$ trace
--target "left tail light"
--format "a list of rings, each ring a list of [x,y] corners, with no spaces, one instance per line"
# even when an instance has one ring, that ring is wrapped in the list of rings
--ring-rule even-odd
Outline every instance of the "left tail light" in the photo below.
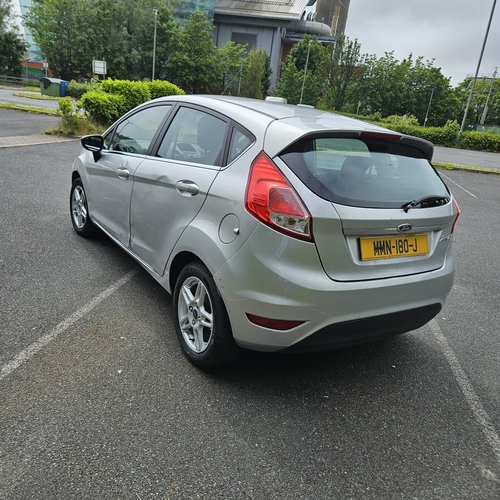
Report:
[[[245,198],[245,207],[249,213],[262,222],[277,231],[302,240],[312,241],[312,235],[311,228],[312,218],[296,191],[273,162],[265,153],[261,152],[252,163],[247,183]]]
[[[459,206],[455,199],[453,199],[456,211],[456,213],[454,221],[452,227],[451,233],[453,234],[455,227],[457,221],[461,213]]]

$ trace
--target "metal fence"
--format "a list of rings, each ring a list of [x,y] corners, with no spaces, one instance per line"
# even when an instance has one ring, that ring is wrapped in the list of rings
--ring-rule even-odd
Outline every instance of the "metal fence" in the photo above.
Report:
[[[3,75],[0,75],[0,85],[15,86],[27,86],[25,85],[33,86],[39,86],[39,80],[40,76],[28,73],[22,77],[15,77]]]

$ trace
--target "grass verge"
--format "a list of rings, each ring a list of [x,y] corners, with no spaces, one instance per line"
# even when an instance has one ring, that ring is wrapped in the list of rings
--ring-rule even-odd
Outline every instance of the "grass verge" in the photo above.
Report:
[[[433,161],[432,164],[435,168],[443,170],[454,170],[470,172],[496,175],[500,175],[500,169],[494,169],[481,167],[467,166],[448,163],[437,162]]]
[[[24,105],[17,104],[11,103],[6,103],[0,102],[0,108],[17,110],[34,113],[50,115],[51,116],[59,116],[56,110],[41,107]]]

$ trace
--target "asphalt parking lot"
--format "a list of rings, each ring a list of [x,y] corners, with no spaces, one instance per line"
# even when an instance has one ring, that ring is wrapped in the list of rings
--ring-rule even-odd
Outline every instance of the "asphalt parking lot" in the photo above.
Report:
[[[58,498],[169,499],[458,499],[497,500],[500,496],[500,299],[499,232],[500,176],[451,171],[441,173],[458,200],[462,212],[454,238],[457,271],[455,286],[441,315],[420,330],[381,342],[326,353],[299,355],[246,353],[238,364],[210,373],[193,368],[183,357],[171,321],[171,298],[149,275],[104,236],[86,241],[74,234],[69,217],[70,167],[80,148],[77,141],[3,148],[0,153],[0,499]]]

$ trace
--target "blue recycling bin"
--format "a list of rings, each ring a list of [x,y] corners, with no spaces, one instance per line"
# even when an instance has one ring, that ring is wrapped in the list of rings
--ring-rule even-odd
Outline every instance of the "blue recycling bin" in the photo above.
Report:
[[[66,92],[69,82],[65,81],[61,81],[59,85],[59,95],[60,97],[64,97],[66,96]]]

